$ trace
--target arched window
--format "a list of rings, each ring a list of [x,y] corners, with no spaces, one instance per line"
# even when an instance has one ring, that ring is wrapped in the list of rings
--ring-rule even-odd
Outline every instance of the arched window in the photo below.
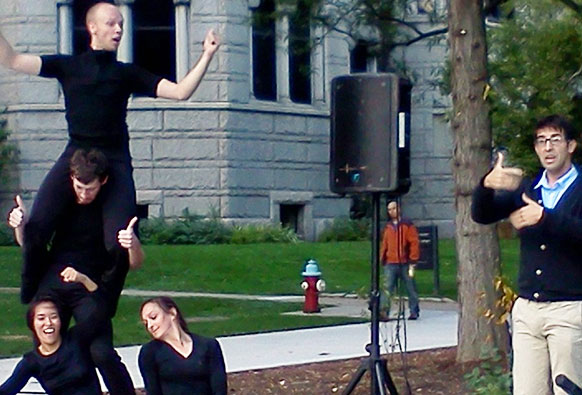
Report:
[[[133,7],[133,24],[134,28],[133,41],[133,58],[135,63],[155,74],[162,76],[172,81],[176,81],[176,68],[175,19],[174,4],[173,0],[135,0]]]

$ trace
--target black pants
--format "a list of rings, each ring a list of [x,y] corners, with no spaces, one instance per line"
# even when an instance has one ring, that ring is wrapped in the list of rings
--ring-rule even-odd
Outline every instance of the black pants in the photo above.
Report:
[[[100,293],[90,293],[81,285],[77,283],[63,283],[59,277],[51,270],[41,283],[37,297],[50,297],[61,306],[61,325],[68,327],[72,315],[75,319],[76,324],[84,327],[88,325],[99,328],[96,335],[90,342],[90,353],[94,364],[98,368],[111,395],[135,395],[134,387],[128,371],[113,346],[113,332],[110,314]]]
[[[34,201],[29,218],[24,228],[25,240],[23,251],[24,262],[22,276],[21,299],[23,303],[30,303],[37,290],[38,286],[46,271],[48,262],[47,245],[54,232],[61,213],[71,204],[75,204],[75,196],[70,178],[69,162],[74,152],[82,147],[70,142],[45,178]],[[103,222],[104,242],[114,264],[124,266],[117,273],[127,273],[125,268],[128,264],[128,252],[120,246],[117,240],[118,231],[126,227],[133,216],[137,213],[134,181],[132,176],[133,170],[129,151],[125,149],[100,148],[109,161],[109,179],[100,192],[105,194],[103,201]],[[125,277],[112,280],[112,287],[122,289]]]

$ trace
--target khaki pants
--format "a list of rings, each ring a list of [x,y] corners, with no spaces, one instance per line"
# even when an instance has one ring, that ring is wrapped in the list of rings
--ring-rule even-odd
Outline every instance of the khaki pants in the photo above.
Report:
[[[564,302],[536,302],[518,297],[512,311],[513,375],[514,395],[526,395],[567,394],[555,384],[555,377],[562,373],[578,386],[582,386],[582,301]]]

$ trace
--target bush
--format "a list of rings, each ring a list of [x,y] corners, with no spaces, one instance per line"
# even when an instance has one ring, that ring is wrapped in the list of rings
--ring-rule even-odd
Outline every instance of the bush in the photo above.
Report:
[[[167,221],[161,218],[147,219],[140,226],[140,239],[145,244],[215,244],[228,243],[231,236],[232,230],[221,222],[220,219],[213,215],[209,218],[194,214],[190,214],[187,208],[182,212],[182,217],[174,221]]]
[[[299,240],[296,234],[292,229],[273,224],[268,224],[266,225],[256,225],[234,226],[230,242],[230,243],[235,244],[266,243],[297,243]]]
[[[371,229],[371,225],[370,220],[365,218],[361,219],[350,219],[346,217],[341,217],[334,220],[331,226],[323,231],[319,236],[318,241],[324,242],[337,241],[362,241],[370,239]]]
[[[144,220],[140,225],[140,239],[145,244],[218,244],[231,243],[238,244],[261,243],[286,243],[297,242],[298,238],[294,231],[274,224],[237,226],[231,227],[224,224],[215,212],[211,212],[209,217],[192,214],[185,208],[180,219],[169,221],[162,218],[155,218]]]
[[[499,351],[488,346],[484,346],[481,351],[481,357],[483,360],[479,366],[474,368],[471,372],[465,375],[465,379],[469,388],[473,390],[475,394],[500,395],[511,394],[512,378],[511,373],[505,366],[505,360]]]
[[[8,225],[4,224],[0,224],[0,246],[12,246],[16,245],[16,244],[13,231]]]

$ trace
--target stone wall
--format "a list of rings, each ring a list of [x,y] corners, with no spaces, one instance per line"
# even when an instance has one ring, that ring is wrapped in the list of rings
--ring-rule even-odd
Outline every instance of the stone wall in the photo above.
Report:
[[[315,101],[313,105],[294,104],[289,101],[263,102],[255,100],[251,94],[249,6],[247,0],[197,0],[191,2],[189,20],[190,67],[198,59],[205,30],[213,27],[221,37],[223,43],[199,89],[189,101],[177,103],[160,99],[138,98],[131,100],[128,117],[138,202],[147,205],[151,216],[178,217],[184,208],[203,215],[214,209],[223,220],[231,223],[280,221],[280,205],[300,206],[300,231],[305,239],[312,240],[335,217],[349,215],[349,200],[329,192],[329,97],[331,78],[349,72],[349,42],[336,34],[329,34],[318,49],[321,62],[314,65],[321,80],[313,83]],[[422,223],[437,223],[441,228],[441,235],[452,236],[452,184],[450,172],[451,139],[444,118],[444,104],[430,84],[435,78],[434,71],[444,60],[444,47],[430,49],[419,43],[403,51],[402,57],[418,76],[413,92],[412,139],[412,190],[403,198],[405,214]],[[29,202],[34,196],[42,179],[66,144],[66,130],[61,93],[56,81],[19,75],[0,69],[0,106],[4,106],[12,141],[17,144],[20,151],[16,183],[3,191],[4,206],[14,192],[21,192]],[[42,54],[56,52],[58,41],[56,0],[4,0],[0,12],[0,25],[5,36],[19,51]]]

